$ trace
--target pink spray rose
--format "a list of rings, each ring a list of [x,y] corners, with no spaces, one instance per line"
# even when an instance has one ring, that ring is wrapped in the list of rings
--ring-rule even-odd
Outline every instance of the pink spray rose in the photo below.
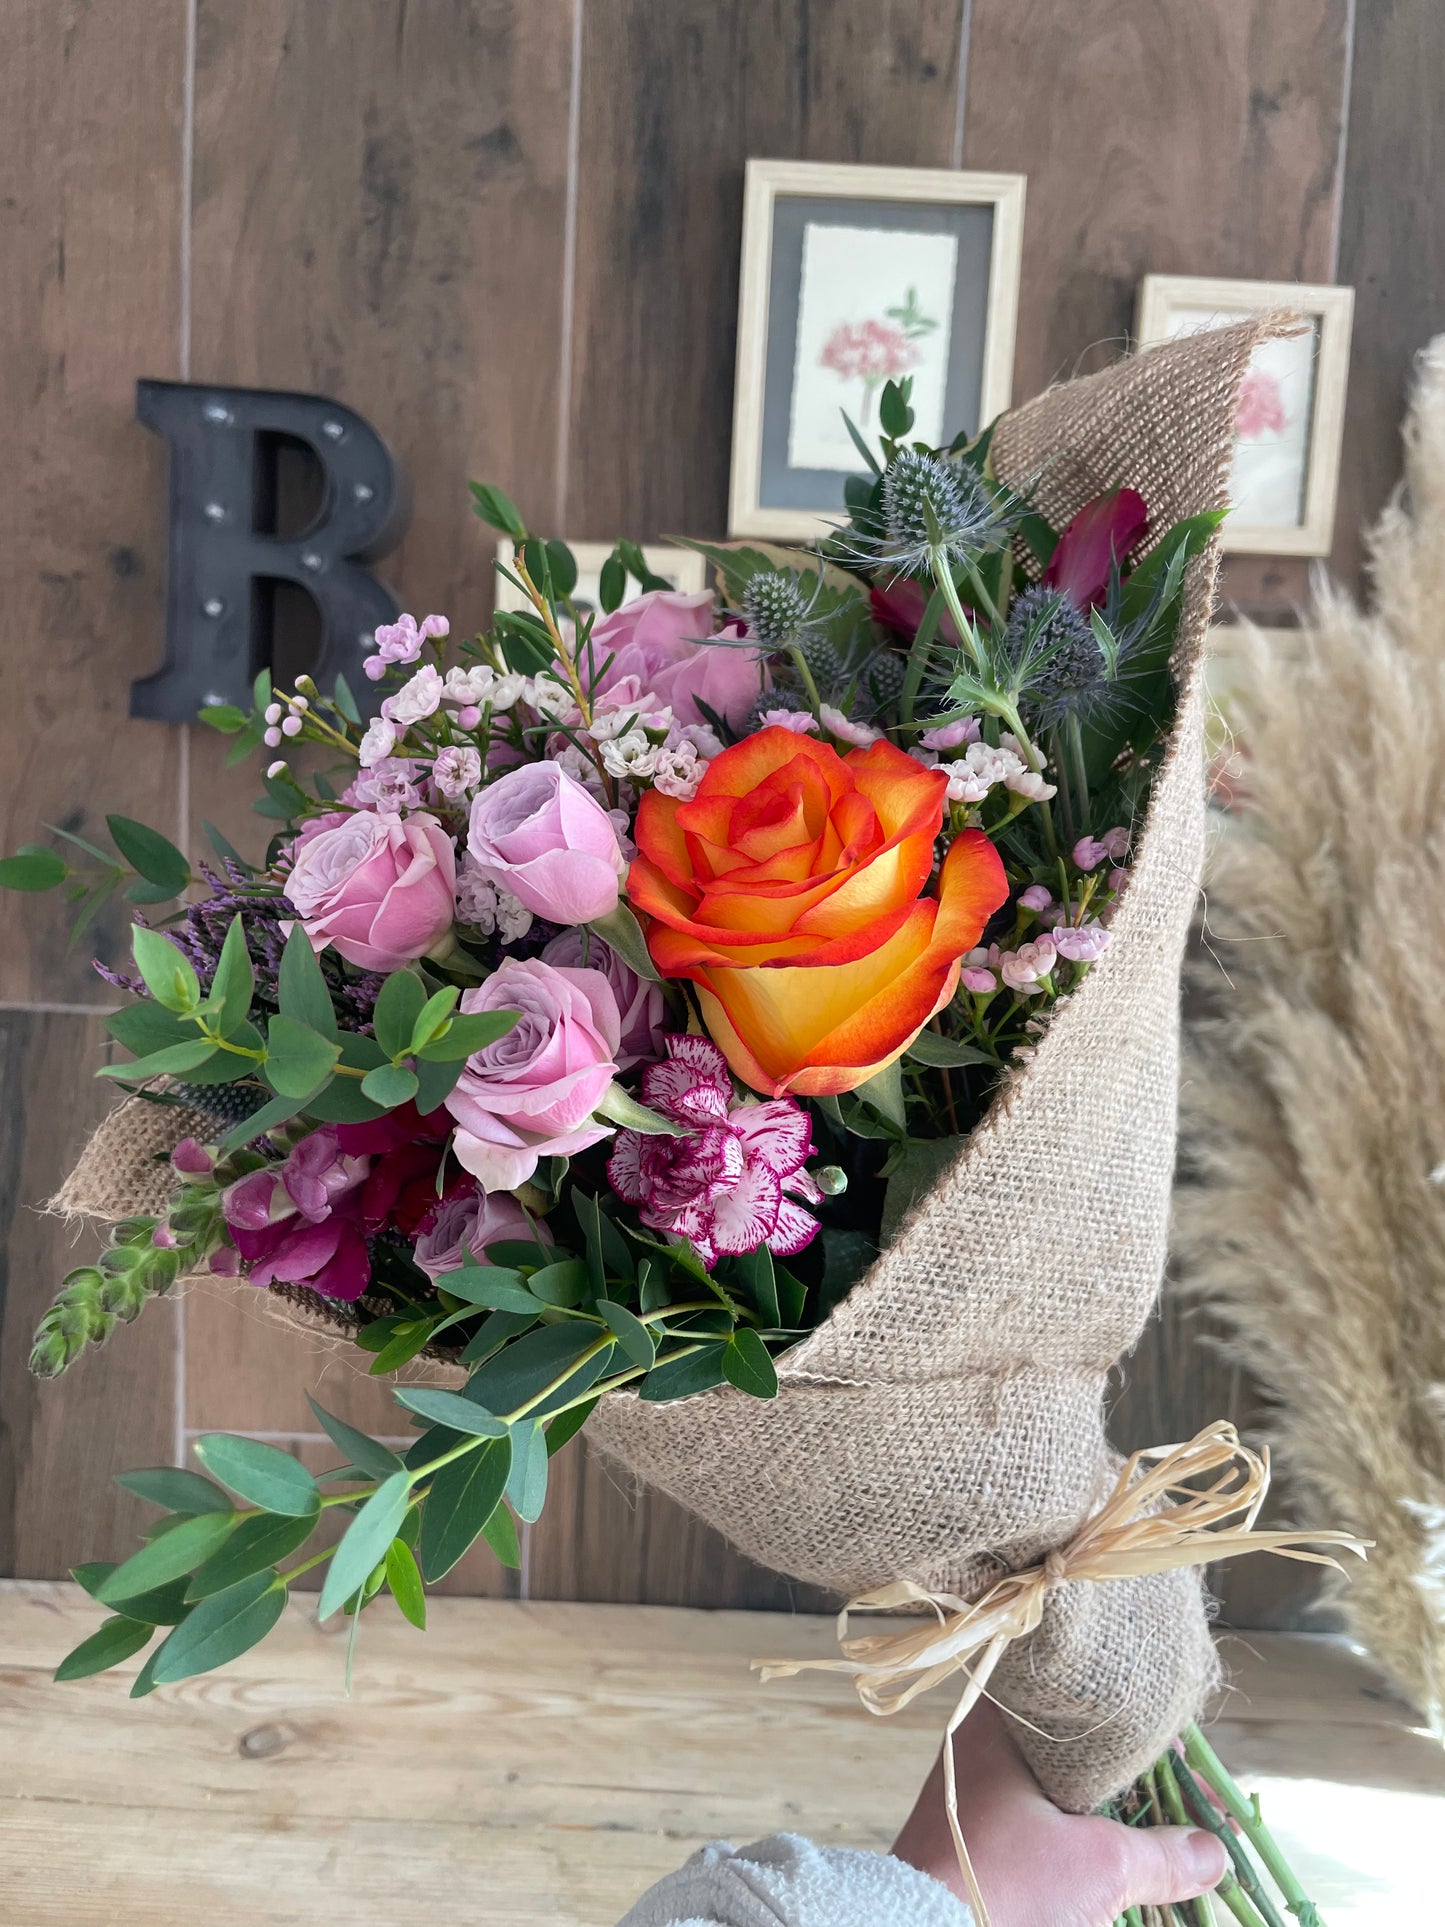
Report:
[[[554,762],[523,765],[502,775],[476,796],[471,807],[467,847],[478,869],[489,881],[504,886],[531,912],[556,923],[586,923],[615,910],[626,866],[610,816],[584,787]]]
[[[519,1203],[505,1192],[490,1193],[475,1189],[450,1197],[437,1206],[414,1248],[415,1263],[435,1281],[466,1264],[486,1262],[487,1247],[503,1240],[554,1243],[544,1222],[531,1220]]]
[[[636,677],[638,688],[652,692],[682,724],[707,722],[698,700],[735,727],[742,728],[765,682],[757,653],[734,640],[709,644],[708,639],[714,632],[714,604],[711,592],[685,593],[657,589],[641,595],[594,623],[589,646],[599,696],[624,677]]]
[[[293,848],[294,863],[285,890],[317,952],[331,944],[342,957],[370,971],[391,971],[423,955],[450,932],[454,914],[455,850],[450,838],[435,818],[423,812],[401,818],[362,809],[316,834],[298,838]]]
[[[600,970],[563,968],[542,961],[507,958],[484,984],[461,995],[460,1011],[520,1010],[520,1019],[508,1033],[472,1056],[445,1105],[456,1122],[453,1147],[457,1160],[489,1191],[511,1191],[531,1177],[541,1156],[570,1155],[606,1137],[609,1127],[591,1118],[615,1074],[621,1024],[616,999],[606,977]]]
[[[592,934],[571,928],[550,941],[542,951],[543,961],[560,966],[599,969],[604,973],[615,997],[620,1016],[621,1034],[617,1062],[620,1070],[664,1056],[665,997],[661,983],[640,977],[610,946]]]

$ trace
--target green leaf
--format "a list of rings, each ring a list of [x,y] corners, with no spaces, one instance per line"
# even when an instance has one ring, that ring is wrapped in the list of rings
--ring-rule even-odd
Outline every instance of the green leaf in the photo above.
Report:
[[[186,1598],[187,1581],[182,1577],[131,1597],[125,1601],[125,1616],[154,1625],[178,1623],[189,1612],[189,1603]],[[90,1596],[97,1597],[102,1582],[118,1568],[113,1562],[93,1562],[72,1569],[72,1576]]]
[[[202,1436],[195,1444],[196,1455],[209,1471],[247,1501],[272,1513],[293,1517],[314,1516],[319,1504],[319,1493],[313,1476],[297,1459],[276,1447],[250,1438],[222,1433]]]
[[[330,993],[309,939],[298,920],[287,939],[278,975],[278,1003],[282,1013],[329,1040],[337,1041],[339,1033]]]
[[[779,1298],[771,1253],[765,1244],[753,1252],[735,1260],[736,1267],[765,1326],[774,1327],[780,1323]]]
[[[498,1504],[482,1528],[482,1532],[494,1554],[503,1565],[514,1570],[520,1569],[522,1563],[519,1541],[513,1516],[505,1505]]]
[[[427,999],[414,1021],[408,1048],[413,1051],[419,1050],[433,1039],[444,1022],[451,1016],[460,994],[456,985],[445,985]]]
[[[527,1289],[518,1271],[498,1267],[484,1266],[466,1266],[441,1274],[437,1281],[439,1288],[467,1303],[496,1310],[536,1314],[539,1302]]]
[[[330,1413],[308,1394],[308,1402],[316,1418],[327,1434],[351,1464],[375,1479],[385,1480],[403,1468],[401,1459],[389,1448]]]
[[[861,456],[867,467],[875,477],[882,474],[879,464],[860,432],[846,412],[840,410],[845,427],[854,446]]]
[[[619,556],[614,552],[604,561],[599,576],[599,603],[604,614],[611,614],[621,605],[626,593],[627,572]]]
[[[167,1009],[183,1015],[193,1012],[200,1002],[199,984],[191,964],[174,943],[161,933],[137,924],[132,931],[132,949],[135,962],[144,982],[154,998]]]
[[[231,1039],[248,1014],[255,987],[254,971],[248,950],[242,916],[237,912],[229,926],[208,998],[216,1029],[221,1036]]]
[[[375,1566],[380,1562],[405,1517],[410,1501],[410,1474],[400,1471],[383,1482],[356,1514],[333,1555],[322,1592],[318,1610],[323,1622],[362,1589]]]
[[[383,1108],[372,1103],[362,1092],[360,1080],[332,1075],[300,1102],[299,1108],[316,1121],[350,1123],[371,1121],[385,1114]]]
[[[123,1488],[152,1503],[178,1513],[191,1515],[209,1512],[232,1512],[232,1502],[224,1491],[210,1479],[186,1469],[171,1467],[162,1467],[126,1472],[116,1476],[116,1482]]]
[[[512,1443],[513,1455],[505,1495],[518,1516],[526,1523],[534,1522],[542,1511],[547,1490],[549,1457],[545,1434],[540,1423],[533,1421],[519,1426],[514,1430]]]
[[[538,1301],[532,1301],[529,1310],[498,1309],[491,1312],[461,1353],[461,1361],[466,1364],[482,1363],[492,1356],[511,1340],[536,1323],[540,1310]]]
[[[306,1099],[339,1060],[340,1046],[296,1018],[279,1013],[268,1021],[265,1075],[280,1096]]]
[[[136,1057],[145,1057],[179,1043],[197,1042],[194,1027],[185,1020],[151,1000],[144,1000],[116,1010],[106,1021],[107,1032]]]
[[[420,1058],[429,1062],[447,1063],[466,1058],[507,1034],[519,1020],[521,1012],[515,1010],[497,1010],[453,1016],[431,1041],[415,1053]]]
[[[129,1698],[138,1699],[146,1696],[156,1688],[157,1682],[154,1676],[154,1669],[160,1650],[159,1646],[154,1648],[144,1663],[131,1688]]]
[[[153,1677],[157,1684],[170,1684],[212,1670],[227,1663],[256,1644],[272,1629],[284,1610],[287,1596],[285,1585],[276,1573],[262,1570],[201,1601],[160,1647],[154,1660]]]
[[[994,1065],[995,1060],[975,1046],[956,1039],[945,1037],[925,1027],[914,1040],[905,1053],[908,1059],[934,1068],[950,1068],[976,1064]]]
[[[600,1199],[574,1187],[572,1195],[573,1209],[584,1232],[589,1264],[595,1272],[594,1284],[609,1272],[629,1282],[635,1277],[633,1256],[625,1238],[601,1205]],[[606,1295],[599,1287],[598,1296]]]
[[[547,1427],[546,1434],[548,1455],[554,1457],[582,1428],[600,1400],[594,1397],[572,1406],[558,1415]]]
[[[413,1029],[428,997],[425,988],[417,973],[402,968],[387,976],[380,991],[374,1011],[374,1029],[377,1042],[388,1059],[399,1057],[411,1048]]]
[[[549,570],[556,593],[560,597],[570,599],[577,585],[578,573],[575,557],[565,543],[557,540],[548,540],[545,545]]]
[[[58,1683],[88,1677],[121,1663],[147,1644],[156,1629],[152,1625],[124,1616],[117,1615],[107,1619],[98,1630],[70,1651],[59,1664],[53,1676]]]
[[[791,1330],[799,1328],[802,1324],[806,1302],[806,1288],[786,1267],[774,1265],[774,1281],[778,1299],[778,1323],[781,1328]]]
[[[454,1431],[472,1436],[495,1439],[507,1435],[508,1426],[474,1401],[442,1388],[406,1387],[396,1389],[394,1394],[400,1404],[438,1424],[444,1424]]]
[[[106,820],[111,836],[122,856],[146,881],[164,889],[168,897],[179,895],[190,882],[190,867],[187,857],[164,836],[147,826],[123,816],[108,815]]]
[[[572,1257],[553,1263],[536,1270],[527,1281],[529,1291],[544,1303],[557,1307],[570,1308],[579,1305],[588,1288],[589,1274],[586,1262]]]
[[[244,729],[248,721],[247,713],[234,704],[221,703],[201,706],[196,719],[225,735],[235,735]]]
[[[640,1309],[644,1314],[662,1309],[669,1301],[669,1292],[665,1271],[644,1259],[639,1263],[637,1277]]]
[[[641,1401],[662,1403],[696,1395],[724,1382],[723,1358],[726,1347],[723,1343],[706,1344],[698,1351],[666,1358],[643,1379],[638,1389]]]
[[[381,1376],[397,1370],[419,1354],[429,1342],[438,1320],[429,1315],[399,1322],[386,1343],[377,1353],[369,1370],[370,1375]]]
[[[229,1129],[219,1141],[218,1150],[222,1155],[226,1155],[296,1115],[303,1107],[306,1100],[277,1097],[270,1100],[249,1117],[241,1120]]]
[[[661,981],[660,975],[651,957],[643,930],[635,914],[626,902],[620,898],[616,908],[602,917],[595,919],[586,927],[597,934],[639,977],[649,981]]]
[[[228,1542],[196,1571],[185,1590],[185,1597],[192,1602],[207,1598],[256,1573],[273,1567],[305,1543],[315,1528],[318,1513],[315,1509],[307,1516],[277,1516],[262,1512],[242,1519]],[[128,1602],[132,1611],[138,1610],[139,1602]]]
[[[59,855],[42,846],[26,844],[13,855],[0,860],[0,887],[29,892],[42,892],[60,886],[70,874],[69,867]]]
[[[879,399],[879,424],[885,434],[896,440],[906,436],[913,425],[914,415],[895,383],[890,381],[885,384]]]
[[[595,1115],[644,1135],[687,1136],[692,1129],[646,1107],[631,1096],[615,1079],[609,1085],[595,1108]]]
[[[370,1071],[361,1081],[361,1091],[366,1098],[385,1109],[394,1109],[414,1098],[419,1088],[419,1080],[414,1072],[400,1065],[387,1064]]]
[[[180,1522],[127,1559],[98,1588],[95,1596],[102,1604],[123,1606],[136,1596],[193,1571],[220,1548],[234,1527],[236,1516],[233,1512],[208,1511]]]
[[[419,1054],[413,1062],[419,1086],[415,1101],[420,1114],[425,1117],[436,1111],[444,1102],[455,1086],[465,1067],[465,1059],[431,1062]]]
[[[483,1530],[501,1502],[511,1468],[512,1442],[510,1437],[490,1441],[444,1466],[431,1479],[422,1509],[422,1524],[419,1548],[421,1569],[428,1583],[435,1583],[451,1570]]]
[[[397,1537],[388,1548],[385,1561],[386,1582],[398,1606],[407,1620],[419,1630],[426,1630],[426,1600],[421,1576],[414,1553],[403,1539]]]
[[[613,1300],[603,1299],[598,1302],[597,1309],[603,1320],[616,1337],[622,1350],[633,1364],[649,1372],[655,1363],[656,1347],[650,1331],[630,1310]]]
[[[723,1374],[733,1386],[751,1396],[767,1399],[776,1398],[779,1388],[776,1369],[763,1341],[757,1332],[748,1326],[735,1331],[725,1348],[722,1363]]]
[[[504,492],[492,485],[469,481],[468,487],[473,497],[474,512],[485,522],[518,542],[525,541],[527,534],[526,526],[515,506]]]
[[[901,1072],[896,1061],[856,1087],[854,1094],[900,1132],[906,1132],[907,1123]]]
[[[333,688],[333,701],[336,707],[349,723],[360,726],[362,720],[356,700],[344,675],[337,673]]]
[[[198,1070],[219,1054],[216,1046],[203,1038],[191,1043],[179,1043],[132,1062],[102,1066],[95,1073],[102,1078],[143,1080],[162,1075],[181,1075]]]
[[[559,1378],[563,1382],[529,1416],[543,1416],[586,1391],[603,1370],[611,1345],[583,1363],[583,1357],[599,1339],[596,1326],[571,1322],[545,1326],[514,1341],[474,1372],[467,1385],[467,1396],[497,1414],[509,1417],[538,1397]],[[569,1364],[577,1368],[568,1374]]]

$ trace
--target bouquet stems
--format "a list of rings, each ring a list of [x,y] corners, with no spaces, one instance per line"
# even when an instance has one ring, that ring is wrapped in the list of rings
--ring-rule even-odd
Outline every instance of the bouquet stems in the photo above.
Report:
[[[1158,1908],[1129,1908],[1114,1927],[1217,1927],[1221,1908],[1243,1927],[1290,1927],[1287,1914],[1301,1927],[1324,1927],[1324,1922],[1263,1820],[1257,1798],[1245,1795],[1195,1724],[1182,1734],[1179,1748],[1167,1752],[1119,1802],[1118,1815],[1134,1825],[1192,1825],[1213,1833],[1226,1846],[1230,1867],[1212,1897]]]

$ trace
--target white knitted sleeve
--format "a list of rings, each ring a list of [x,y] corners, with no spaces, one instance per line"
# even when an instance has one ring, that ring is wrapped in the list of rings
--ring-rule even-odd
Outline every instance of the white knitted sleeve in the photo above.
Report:
[[[798,1836],[781,1833],[736,1851],[724,1842],[706,1846],[645,1894],[618,1927],[881,1927],[974,1927],[971,1910],[931,1877],[891,1856],[847,1849],[823,1849]]]

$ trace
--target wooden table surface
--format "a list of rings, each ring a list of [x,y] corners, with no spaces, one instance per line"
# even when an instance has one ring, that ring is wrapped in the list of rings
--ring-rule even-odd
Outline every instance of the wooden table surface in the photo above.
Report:
[[[842,1679],[820,1674],[762,1685],[747,1669],[753,1656],[827,1656],[833,1649],[832,1621],[815,1617],[438,1598],[424,1637],[383,1604],[367,1615],[350,1700],[342,1691],[343,1643],[297,1603],[264,1645],[223,1671],[131,1703],[126,1693],[136,1667],[62,1687],[48,1678],[55,1662],[98,1621],[98,1609],[69,1584],[0,1584],[0,1917],[7,1927],[396,1927],[609,1927],[643,1888],[709,1837],[745,1841],[784,1827],[833,1843],[886,1848],[934,1751],[947,1701],[938,1695],[888,1722],[867,1717]],[[1329,1905],[1329,1927],[1436,1919],[1434,1875],[1417,1900],[1407,1853],[1391,1841],[1443,1837],[1445,1759],[1362,1663],[1331,1641],[1262,1634],[1225,1645],[1234,1682],[1216,1742],[1238,1768],[1264,1780],[1267,1802]]]

